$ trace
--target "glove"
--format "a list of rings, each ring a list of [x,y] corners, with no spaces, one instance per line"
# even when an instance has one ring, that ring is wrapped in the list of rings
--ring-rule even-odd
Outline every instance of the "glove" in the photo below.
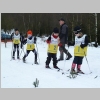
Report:
[[[47,40],[46,42],[49,44],[52,42]]]
[[[21,43],[21,48],[22,50],[23,46]]]
[[[34,44],[36,44],[36,41],[34,41]]]
[[[37,39],[38,38],[34,37],[34,44],[36,44]]]
[[[60,44],[59,42],[58,46],[62,46],[61,42]]]
[[[37,39],[38,38],[34,37],[34,40],[37,41]]]
[[[85,47],[84,44],[82,44],[79,46],[83,49]]]

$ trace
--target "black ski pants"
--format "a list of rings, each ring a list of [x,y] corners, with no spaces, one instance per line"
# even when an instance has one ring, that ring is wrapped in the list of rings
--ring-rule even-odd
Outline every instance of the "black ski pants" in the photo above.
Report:
[[[74,63],[78,65],[81,65],[83,60],[83,57],[77,56],[75,56],[73,62]]]
[[[48,53],[48,56],[46,61],[46,65],[49,65],[50,63],[52,57],[53,59],[53,66],[56,66],[57,64],[57,59],[56,54],[52,53]]]
[[[30,52],[31,51],[34,53],[35,57],[35,61],[37,61],[37,53],[35,49],[32,50],[28,50],[27,50],[25,55],[24,56],[25,59],[29,54]]]
[[[15,57],[15,54],[17,48],[17,57],[19,57],[19,44],[13,44],[13,57]]]

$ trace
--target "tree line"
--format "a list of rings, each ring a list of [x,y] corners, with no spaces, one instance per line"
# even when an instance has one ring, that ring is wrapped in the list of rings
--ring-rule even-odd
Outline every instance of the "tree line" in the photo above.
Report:
[[[56,27],[60,28],[58,20],[61,18],[64,18],[69,29],[69,33],[68,37],[69,41],[73,41],[74,39],[74,37],[73,30],[75,26],[80,25],[84,33],[86,33],[89,37],[90,42],[95,41],[97,41],[100,45],[100,15],[98,12],[96,17],[95,15],[95,13],[1,13],[1,29],[4,29],[6,31],[14,28],[18,28],[20,32],[22,32],[25,36],[28,29],[31,29],[32,30],[34,35],[38,35],[37,34],[40,36],[45,34],[48,35],[50,35],[51,34],[54,27]],[[97,26],[96,23],[96,19],[97,17]]]

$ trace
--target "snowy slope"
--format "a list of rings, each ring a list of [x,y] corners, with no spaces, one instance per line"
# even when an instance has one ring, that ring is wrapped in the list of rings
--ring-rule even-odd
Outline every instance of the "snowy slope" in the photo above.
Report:
[[[65,71],[63,72],[67,72],[68,73],[64,75],[63,76],[61,72],[57,72],[57,70],[55,69],[51,70],[49,69],[45,69],[45,63],[47,55],[47,44],[43,42],[42,42],[40,38],[38,38],[37,46],[38,48],[39,55],[40,61],[40,65],[35,65],[34,62],[34,54],[31,52],[27,58],[27,64],[23,63],[22,60],[18,61],[19,60],[11,61],[10,62],[11,57],[12,43],[7,43],[7,47],[6,49],[4,43],[1,43],[1,88],[34,88],[33,82],[36,80],[36,77],[39,81],[39,87],[37,88],[100,88],[100,48],[89,47],[88,49],[88,53],[87,57],[89,64],[89,66],[88,68],[88,66],[85,58],[84,58],[82,67],[82,71],[86,73],[85,75],[78,76],[74,79],[71,79],[66,76],[69,75],[69,72],[65,70],[67,70],[71,68],[71,63],[72,65],[73,58],[67,61],[62,61],[58,63],[58,67],[59,67]],[[74,47],[70,47],[69,50],[72,55],[73,55],[73,51]],[[51,60],[50,67],[53,68],[52,63],[52,61]],[[22,51],[21,58],[22,58],[24,54]],[[87,74],[90,73],[90,72],[91,69],[92,73],[93,74]],[[59,57],[59,50],[58,53],[57,57]],[[24,47],[24,52],[25,50],[25,45]],[[98,77],[94,79],[97,75]],[[89,68],[90,66],[90,69],[89,71]]]

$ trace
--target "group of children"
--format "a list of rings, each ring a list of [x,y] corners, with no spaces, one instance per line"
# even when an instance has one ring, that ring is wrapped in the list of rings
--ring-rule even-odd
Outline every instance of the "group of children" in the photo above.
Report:
[[[84,56],[86,56],[87,52],[88,39],[86,35],[84,34],[83,33],[80,27],[78,26],[74,28],[75,39],[74,54],[74,59],[72,65],[70,74],[71,72],[71,74],[74,73],[80,73],[84,74],[81,70],[82,61]],[[15,52],[17,48],[17,59],[20,59],[19,54],[19,47],[20,45],[22,49],[24,44],[25,45],[27,42],[26,53],[22,59],[24,63],[27,61],[25,60],[26,58],[30,52],[31,50],[34,54],[35,59],[34,63],[37,64],[38,64],[37,59],[37,51],[35,50],[35,46],[36,40],[37,40],[35,36],[33,36],[33,34],[31,30],[28,30],[27,33],[27,38],[23,38],[21,37],[19,32],[18,29],[15,29],[15,33],[12,35],[13,45],[14,49],[13,50],[12,58],[15,59]],[[53,60],[53,66],[55,69],[59,69],[59,67],[57,65],[57,55],[58,47],[59,47],[63,48],[62,44],[60,42],[59,34],[59,30],[57,27],[53,29],[53,33],[48,37],[47,41],[46,41],[48,45],[47,54],[47,58],[45,64],[45,68],[49,68],[50,70],[50,66],[49,65],[52,58]],[[77,64],[77,71],[75,71],[75,68]],[[65,49],[64,51],[66,51]]]
[[[23,38],[23,36],[20,36],[20,34],[18,30],[19,29],[15,29],[15,32],[11,37],[13,44],[13,49],[14,47],[12,57],[13,61],[15,58],[15,52],[17,48],[17,59],[20,59],[19,54],[19,48],[20,46],[22,50],[24,44],[25,45],[27,43],[26,53],[23,58],[23,62],[25,63],[26,62],[25,58],[27,57],[31,50],[33,52],[35,56],[35,60],[34,63],[37,64],[38,64],[37,59],[37,53],[35,49],[36,37],[32,36],[32,32],[30,29],[27,33],[27,38]]]

